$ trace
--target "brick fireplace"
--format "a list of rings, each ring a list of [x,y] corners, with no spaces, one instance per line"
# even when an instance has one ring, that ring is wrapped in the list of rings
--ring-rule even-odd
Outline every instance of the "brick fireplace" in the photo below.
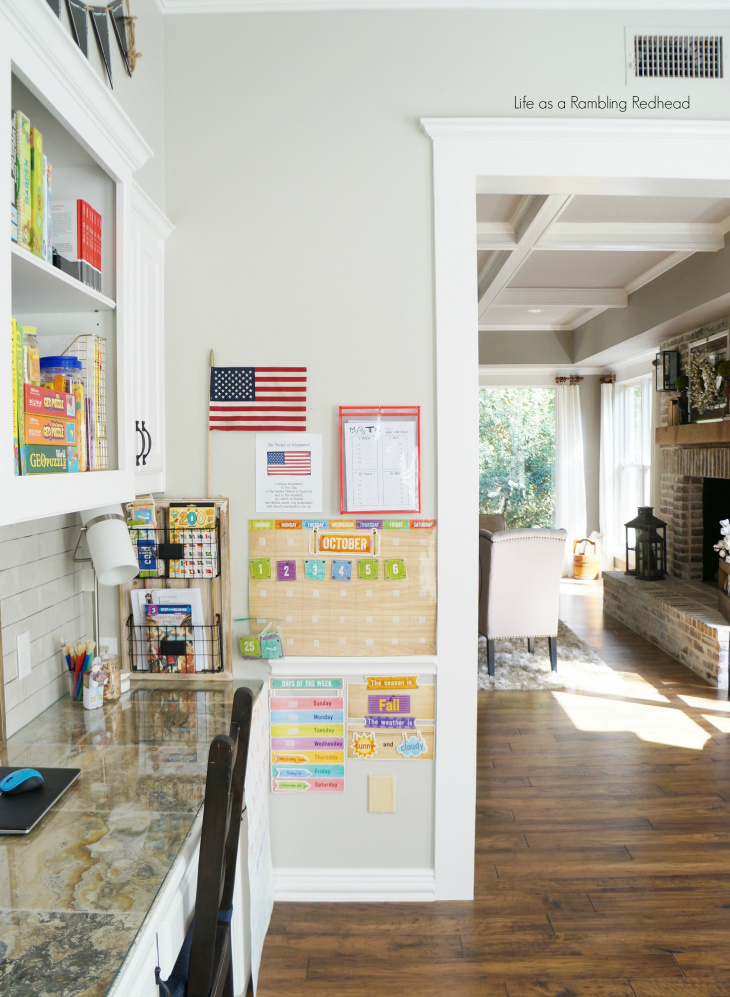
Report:
[[[721,688],[728,688],[728,663],[730,652],[730,624],[719,611],[717,592],[712,583],[712,552],[707,553],[704,546],[714,543],[720,536],[719,519],[730,518],[730,422],[695,423],[681,426],[668,425],[666,402],[671,395],[663,395],[656,434],[655,459],[659,462],[660,491],[654,512],[667,523],[667,554],[669,577],[662,581],[645,582],[617,571],[604,573],[604,613],[614,617],[669,653],[710,683]],[[680,350],[680,369],[686,372],[688,364],[688,344],[728,328],[728,319],[694,330],[661,345],[661,349]],[[729,483],[727,493],[723,489],[723,482]]]
[[[660,497],[658,515],[667,522],[667,548],[669,572],[677,578],[703,581],[703,493],[704,479],[723,479],[730,482],[730,445],[725,444],[709,445],[661,445],[657,448],[661,474]],[[715,539],[719,538],[719,516],[715,528]],[[725,514],[722,518],[730,518],[730,507]]]

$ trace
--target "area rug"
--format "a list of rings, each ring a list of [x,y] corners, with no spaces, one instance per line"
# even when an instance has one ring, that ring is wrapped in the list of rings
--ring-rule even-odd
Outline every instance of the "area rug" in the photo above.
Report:
[[[622,695],[626,693],[626,677],[605,664],[562,620],[558,623],[558,672],[551,672],[547,638],[536,638],[535,643],[535,655],[528,654],[526,638],[497,640],[495,646],[495,675],[492,679],[488,674],[486,640],[480,635],[478,649],[478,687],[485,690],[502,690],[569,689]]]

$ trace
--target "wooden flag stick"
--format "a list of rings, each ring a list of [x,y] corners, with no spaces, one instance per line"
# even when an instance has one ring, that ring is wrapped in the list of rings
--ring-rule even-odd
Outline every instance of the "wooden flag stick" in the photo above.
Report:
[[[210,390],[211,386],[212,372],[214,365],[214,352],[212,348],[210,352],[209,371],[209,385],[207,406],[208,432],[207,463],[207,478],[206,497],[211,498],[211,439],[210,416]]]

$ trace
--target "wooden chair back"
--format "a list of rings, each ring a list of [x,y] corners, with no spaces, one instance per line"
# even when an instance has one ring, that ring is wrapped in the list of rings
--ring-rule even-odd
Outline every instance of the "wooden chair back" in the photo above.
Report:
[[[211,743],[208,763],[200,846],[195,911],[191,944],[186,997],[206,997],[225,994],[231,965],[230,923],[219,923],[219,913],[225,877],[226,857],[226,845],[233,817],[232,808],[232,780],[237,751],[236,741],[227,735],[217,735]]]
[[[235,691],[229,735],[216,735],[209,749],[196,893],[195,915],[169,981],[160,981],[158,968],[156,976],[161,995],[168,997],[233,997],[231,925],[235,879],[245,788],[245,778],[251,727],[253,696],[249,689],[241,688]]]
[[[245,779],[249,745],[253,704],[253,694],[249,688],[238,688],[234,695],[229,736],[238,744],[232,779],[232,816],[226,844],[226,858],[225,877],[221,901],[221,910],[227,910],[232,907],[241,823],[244,807]]]

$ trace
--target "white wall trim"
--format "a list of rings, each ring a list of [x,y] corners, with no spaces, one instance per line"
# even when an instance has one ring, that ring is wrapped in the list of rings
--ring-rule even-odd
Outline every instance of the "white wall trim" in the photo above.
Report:
[[[157,6],[164,14],[204,14],[270,12],[297,12],[339,10],[431,9],[502,9],[557,10],[636,10],[637,0],[309,0],[302,2],[295,0],[155,0]],[[695,12],[703,10],[723,12],[727,10],[726,0],[642,0],[640,5],[643,10],[671,11],[689,10]]]
[[[136,181],[132,182],[131,189],[131,209],[135,214],[149,229],[154,236],[164,241],[174,230],[175,226],[167,217],[162,210]]]
[[[274,870],[275,901],[288,902],[425,902],[436,899],[434,869],[412,869],[404,868],[382,869],[279,868]]]
[[[619,372],[628,368],[636,366],[643,363],[653,361],[659,351],[659,347],[655,347],[644,351],[628,359],[606,365],[606,369]]]
[[[440,639],[437,657],[440,679],[436,689],[438,743],[435,755],[434,862],[437,900],[467,900],[473,896],[476,783],[476,673],[474,662],[477,606],[478,452],[478,277],[474,263],[475,225],[474,203],[476,191],[505,193],[518,177],[521,191],[582,191],[589,189],[602,193],[693,193],[710,188],[719,196],[730,197],[730,122],[533,119],[438,119],[424,119],[421,126],[432,139],[436,350],[438,570],[439,635],[448,634],[448,643]]]
[[[93,146],[116,172],[116,179],[120,179],[124,170],[136,171],[153,155],[151,148],[106,85],[46,3],[30,3],[26,0],[5,0],[0,9],[0,16],[5,17],[16,33],[17,39],[13,44],[13,58],[17,73],[25,83],[32,77],[43,88],[48,100],[64,115],[68,115],[64,122],[73,133],[95,130],[98,137]],[[81,118],[86,128],[78,128]]]

